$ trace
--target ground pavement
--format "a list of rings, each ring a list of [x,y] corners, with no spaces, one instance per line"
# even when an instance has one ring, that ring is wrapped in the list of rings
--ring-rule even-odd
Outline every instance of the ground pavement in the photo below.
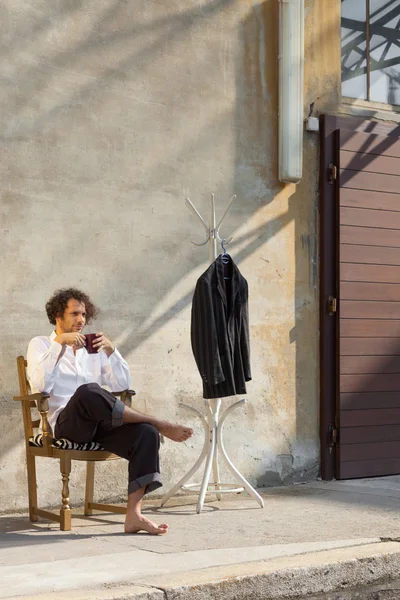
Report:
[[[60,532],[56,524],[42,521],[31,525],[26,515],[7,515],[0,517],[0,598],[34,598],[38,600],[182,600],[190,599],[249,600],[296,597],[319,598],[367,598],[367,592],[359,592],[361,586],[368,585],[377,598],[400,598],[400,532],[400,476],[343,482],[317,482],[261,490],[266,505],[262,510],[248,495],[225,495],[220,502],[209,497],[202,513],[196,514],[194,497],[174,497],[162,510],[157,499],[147,501],[144,511],[154,521],[170,523],[168,535],[155,537],[145,534],[127,535],[123,533],[123,516],[98,513],[85,518],[78,508],[71,532]]]

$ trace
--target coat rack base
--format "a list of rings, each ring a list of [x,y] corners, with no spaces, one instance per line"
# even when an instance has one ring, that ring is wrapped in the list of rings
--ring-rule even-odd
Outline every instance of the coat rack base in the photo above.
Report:
[[[204,429],[205,437],[203,448],[199,457],[193,466],[162,498],[161,506],[165,505],[167,501],[179,491],[199,493],[195,512],[200,513],[203,507],[206,493],[212,493],[216,495],[217,499],[221,500],[223,493],[239,493],[246,490],[249,495],[253,497],[262,509],[265,503],[258,493],[243,476],[232,463],[226,452],[223,441],[223,427],[227,416],[236,408],[246,403],[246,399],[239,400],[230,406],[220,415],[221,399],[213,399],[205,401],[207,413],[206,417],[197,409],[185,404],[179,405],[193,411],[200,419]],[[227,467],[240,486],[229,483],[220,482],[218,458],[220,453]],[[188,480],[199,470],[205,459],[205,467],[201,484],[196,483],[188,484]],[[213,471],[213,482],[209,482]]]

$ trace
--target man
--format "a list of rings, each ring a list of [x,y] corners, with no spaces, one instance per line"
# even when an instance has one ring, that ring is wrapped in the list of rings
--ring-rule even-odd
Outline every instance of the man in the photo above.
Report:
[[[134,533],[143,530],[151,534],[166,534],[168,529],[168,524],[157,525],[140,513],[143,495],[162,486],[159,468],[159,433],[176,442],[183,442],[193,434],[192,429],[147,415],[126,406],[123,402],[101,387],[105,385],[113,391],[121,391],[130,387],[130,375],[128,365],[111,341],[102,333],[97,333],[93,345],[97,352],[89,355],[85,348],[84,326],[97,316],[98,310],[87,295],[75,288],[57,290],[45,306],[50,323],[56,327],[51,336],[37,336],[30,341],[27,354],[28,376],[33,393],[44,391],[50,394],[48,419],[56,438],[64,437],[76,442],[98,441],[104,449],[127,459],[129,463],[129,478],[127,512],[125,522],[125,533]]]

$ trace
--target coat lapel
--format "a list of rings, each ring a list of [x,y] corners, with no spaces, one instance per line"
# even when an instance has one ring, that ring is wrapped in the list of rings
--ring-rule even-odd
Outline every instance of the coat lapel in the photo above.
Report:
[[[221,259],[221,255],[217,257],[215,263],[216,267],[217,281],[217,289],[226,308],[227,306],[227,299],[225,289],[224,271],[224,267]]]
[[[228,305],[226,293],[226,280],[224,280],[224,266],[222,262],[222,254],[216,258],[217,285],[217,289],[226,308]],[[230,299],[231,313],[232,315],[235,304],[236,298],[239,288],[239,271],[237,267],[230,256],[228,255],[230,260],[232,264],[232,275],[231,282]]]

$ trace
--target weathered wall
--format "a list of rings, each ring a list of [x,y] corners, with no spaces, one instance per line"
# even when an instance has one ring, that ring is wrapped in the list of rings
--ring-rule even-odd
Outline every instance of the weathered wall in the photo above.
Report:
[[[202,428],[177,407],[181,400],[202,408],[201,384],[191,352],[189,332],[191,297],[196,280],[207,266],[208,252],[189,243],[204,234],[196,218],[183,205],[188,194],[203,214],[208,215],[209,192],[215,192],[219,214],[232,193],[239,197],[221,232],[235,235],[230,251],[249,283],[253,381],[248,386],[249,407],[239,410],[226,425],[226,446],[238,468],[256,485],[276,484],[288,477],[315,477],[318,466],[318,353],[316,211],[318,176],[318,142],[314,134],[305,134],[305,178],[299,187],[281,185],[277,180],[277,1],[213,0],[155,1],[141,0],[17,0],[0,4],[1,259],[0,437],[0,504],[2,511],[26,507],[26,484],[20,408],[11,398],[17,391],[15,360],[32,336],[52,331],[44,314],[44,303],[56,287],[75,285],[89,292],[103,310],[95,328],[107,332],[130,363],[138,408],[193,423],[197,435],[183,447],[167,442],[161,449],[165,485],[170,485],[192,465],[202,446]],[[306,1],[306,108],[315,99],[319,110],[337,102],[337,66],[331,44],[338,42],[338,22],[332,0]],[[102,497],[124,498],[126,488],[126,467],[122,462],[99,466],[98,489]],[[48,459],[38,461],[41,504],[58,504],[60,492],[58,466]],[[82,501],[84,473],[79,464],[72,474],[71,501]]]

